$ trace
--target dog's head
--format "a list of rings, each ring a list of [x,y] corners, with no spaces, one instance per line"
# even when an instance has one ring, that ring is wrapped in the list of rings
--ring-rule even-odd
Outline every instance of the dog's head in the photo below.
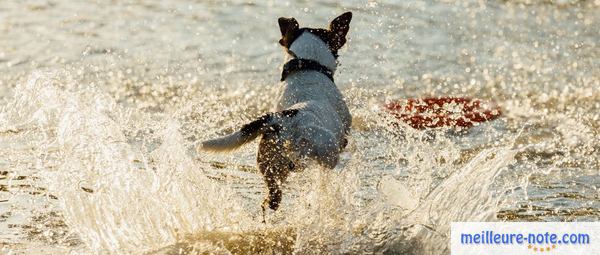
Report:
[[[278,21],[282,37],[278,42],[289,51],[293,44],[298,41],[297,39],[301,37],[305,33],[309,33],[321,40],[335,58],[338,56],[338,51],[346,42],[346,36],[349,30],[349,25],[352,18],[352,12],[346,12],[335,18],[329,25],[329,29],[319,28],[300,28],[299,24],[295,18],[288,18],[282,17],[278,19]]]

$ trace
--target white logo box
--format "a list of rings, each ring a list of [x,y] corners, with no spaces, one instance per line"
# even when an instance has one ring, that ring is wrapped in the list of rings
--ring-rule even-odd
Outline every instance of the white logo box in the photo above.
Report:
[[[530,255],[534,254],[563,255],[583,255],[600,254],[600,222],[453,222],[451,226],[451,255]]]

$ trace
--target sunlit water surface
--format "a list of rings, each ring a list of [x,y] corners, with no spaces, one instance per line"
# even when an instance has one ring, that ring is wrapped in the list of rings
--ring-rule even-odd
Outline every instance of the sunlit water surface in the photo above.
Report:
[[[5,253],[192,253],[243,254],[332,253],[449,254],[449,223],[455,221],[600,221],[600,1],[453,1],[443,2],[383,1],[379,2],[277,1],[171,1],[160,4],[155,1],[2,1],[0,5],[0,211],[0,252]],[[256,142],[232,154],[196,154],[195,143],[226,133],[270,109],[279,87],[278,78],[284,55],[278,44],[277,17],[294,16],[305,26],[323,26],[334,16],[349,9],[354,13],[348,45],[342,50],[336,81],[345,96],[354,118],[350,141],[338,167],[328,172],[313,166],[290,177],[280,211],[267,214],[268,224],[262,224],[260,206],[265,188],[255,166]],[[502,118],[467,130],[415,130],[382,112],[380,105],[395,99],[443,95],[475,97],[496,102],[503,110]]]

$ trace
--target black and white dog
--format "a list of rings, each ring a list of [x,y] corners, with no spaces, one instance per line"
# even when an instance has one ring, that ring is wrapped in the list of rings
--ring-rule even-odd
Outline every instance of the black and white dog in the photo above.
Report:
[[[263,213],[266,205],[273,210],[277,210],[282,198],[281,186],[291,171],[302,170],[304,159],[310,159],[329,169],[333,169],[338,162],[340,152],[346,146],[352,118],[341,93],[334,82],[333,76],[337,65],[338,50],[345,44],[352,13],[347,12],[332,20],[328,29],[314,28],[300,28],[295,18],[278,18],[282,38],[278,41],[288,52],[288,59],[283,68],[281,80],[283,85],[274,113],[268,113],[245,125],[238,131],[224,137],[212,140],[204,141],[198,149],[210,151],[227,151],[232,150],[262,135],[259,145],[257,159],[258,168],[263,175],[268,189],[268,195],[262,205]]]

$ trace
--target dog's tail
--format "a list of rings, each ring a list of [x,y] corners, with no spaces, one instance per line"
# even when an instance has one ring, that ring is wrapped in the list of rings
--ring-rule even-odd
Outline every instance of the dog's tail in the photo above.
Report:
[[[236,149],[244,144],[253,140],[260,135],[269,131],[279,131],[284,118],[290,118],[294,116],[298,113],[298,109],[291,109],[273,113],[268,113],[247,124],[243,125],[241,129],[233,133],[223,137],[205,141],[198,147],[198,150],[218,152],[230,151]]]

